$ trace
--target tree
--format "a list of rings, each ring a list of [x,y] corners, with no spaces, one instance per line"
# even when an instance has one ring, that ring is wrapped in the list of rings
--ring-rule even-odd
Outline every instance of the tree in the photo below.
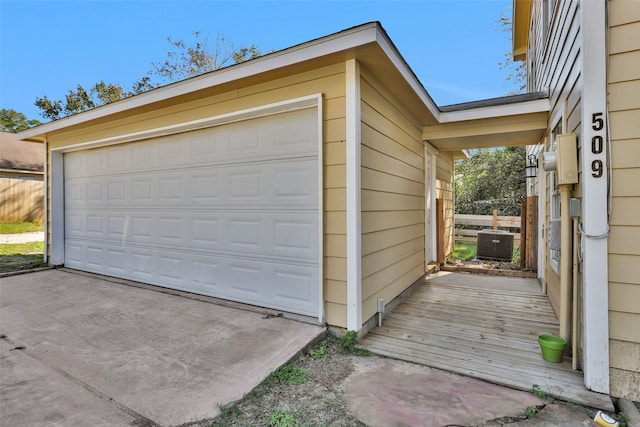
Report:
[[[16,111],[12,109],[6,109],[4,108],[0,110],[0,130],[6,132],[16,132],[28,129],[34,126],[41,124],[41,122],[34,119],[30,120],[22,113]]]
[[[526,180],[524,174],[524,169],[526,153],[525,147],[508,147],[503,149],[480,149],[471,158],[456,161],[455,168],[455,193],[456,213],[464,214],[489,215],[496,208],[500,215],[513,216],[520,216],[521,204],[526,198]]]
[[[515,61],[511,50],[504,54],[504,61],[499,63],[499,69],[510,70],[510,74],[506,77],[506,81],[517,85],[517,90],[514,90],[511,94],[523,93],[526,89],[527,72],[526,74],[526,61]],[[506,33],[512,34],[512,17],[510,12],[503,12],[500,17],[496,22],[499,26],[497,30]],[[510,5],[506,7],[510,10]]]
[[[168,41],[171,47],[165,60],[160,63],[152,63],[152,68],[148,73],[133,84],[131,91],[126,91],[123,86],[116,84],[108,84],[103,81],[97,83],[87,90],[81,85],[77,85],[76,90],[69,90],[64,99],[58,100],[52,100],[45,96],[36,98],[35,105],[41,109],[41,115],[48,119],[55,120],[151,90],[161,85],[189,78],[233,64],[255,58],[261,55],[260,49],[256,45],[236,47],[219,32],[213,45],[209,41],[208,36],[203,36],[198,30],[193,33],[196,40],[191,45],[182,40],[174,40],[168,36]]]
[[[166,38],[172,48],[167,52],[167,58],[161,63],[152,63],[152,69],[148,74],[160,80],[156,83],[170,83],[203,74],[235,63],[239,63],[260,56],[262,51],[255,45],[248,47],[237,47],[222,34],[218,32],[214,45],[210,43],[208,36],[202,36],[202,32],[194,31],[195,43],[189,46],[184,40],[174,40],[170,37]]]

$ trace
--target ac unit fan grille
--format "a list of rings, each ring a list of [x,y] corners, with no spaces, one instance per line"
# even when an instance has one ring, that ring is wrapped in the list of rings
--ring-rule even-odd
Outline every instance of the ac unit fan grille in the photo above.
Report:
[[[512,233],[502,232],[494,230],[483,230],[478,233],[477,242],[477,258],[482,259],[506,261],[512,261],[513,257],[513,250],[514,236]]]

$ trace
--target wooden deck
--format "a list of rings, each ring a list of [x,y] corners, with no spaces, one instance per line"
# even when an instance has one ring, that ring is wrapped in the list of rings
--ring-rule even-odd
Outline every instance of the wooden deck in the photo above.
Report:
[[[382,327],[376,327],[363,338],[361,344],[377,354],[449,371],[517,389],[531,391],[534,385],[560,399],[611,411],[613,406],[609,396],[588,391],[583,384],[582,372],[571,370],[571,360],[566,358],[562,364],[543,361],[536,338],[541,333],[559,334],[558,320],[547,298],[542,292],[536,279],[482,276],[469,274],[441,272],[428,278],[421,286],[384,319]]]

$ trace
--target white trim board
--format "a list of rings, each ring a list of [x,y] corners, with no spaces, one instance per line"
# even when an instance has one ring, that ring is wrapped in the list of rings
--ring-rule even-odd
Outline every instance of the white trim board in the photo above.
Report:
[[[360,74],[358,62],[354,59],[346,60],[346,156],[347,230],[347,330],[352,331],[359,331],[362,327],[362,269],[361,232],[361,114]]]
[[[582,143],[582,225],[583,277],[582,290],[583,294],[584,350],[584,359],[583,364],[585,385],[591,390],[608,394],[610,389],[608,275],[608,212],[608,181],[606,152],[607,138],[607,129],[606,66],[607,62],[606,39],[606,0],[581,0],[579,11],[581,18],[580,29],[582,85],[582,107],[581,111]],[[602,138],[603,148],[599,154],[591,151],[593,137]],[[593,162],[600,162],[603,170],[601,177],[595,177],[591,174]]]

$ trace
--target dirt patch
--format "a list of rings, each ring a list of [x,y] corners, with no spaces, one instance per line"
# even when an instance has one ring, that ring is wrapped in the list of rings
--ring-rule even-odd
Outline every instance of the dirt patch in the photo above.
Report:
[[[217,418],[210,420],[201,420],[184,426],[268,426],[272,425],[283,426],[365,426],[348,413],[343,396],[344,381],[354,370],[354,360],[358,357],[366,357],[343,352],[340,346],[341,341],[330,333],[326,340],[319,344],[311,354],[303,355],[294,360],[290,364],[308,373],[308,381],[303,384],[292,384],[282,383],[272,376],[259,385],[241,400],[221,408],[221,413]]]

